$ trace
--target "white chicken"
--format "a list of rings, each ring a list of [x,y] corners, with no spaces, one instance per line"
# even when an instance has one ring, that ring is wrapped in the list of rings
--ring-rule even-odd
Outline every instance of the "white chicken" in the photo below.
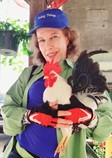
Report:
[[[69,100],[71,96],[72,90],[71,86],[67,84],[67,82],[59,75],[53,70],[51,70],[47,76],[45,75],[44,79],[47,81],[45,82],[50,82],[48,83],[49,85],[49,86],[47,86],[44,92],[43,96],[43,100],[44,102],[48,101],[51,102],[55,102],[55,103],[64,105],[65,104],[70,104],[70,100]],[[50,86],[50,83],[51,82],[55,82],[51,84],[53,84],[54,85]],[[53,81],[54,77],[56,80],[57,81]]]
[[[45,102],[47,101],[52,104],[52,103],[65,105],[66,104],[70,104],[70,98],[72,94],[72,89],[70,85],[68,85],[65,79],[58,74],[61,73],[62,70],[61,67],[60,67],[58,62],[56,63],[51,62],[50,64],[49,62],[45,64],[44,69],[44,74],[45,84],[46,88],[43,95],[43,101]],[[72,126],[69,128],[61,128],[61,130],[63,137],[60,143],[59,144],[59,145],[54,154],[54,155],[61,151],[64,151],[65,149],[70,136],[71,136],[72,132]]]
[[[46,63],[44,67],[44,74],[45,84],[46,88],[43,95],[43,100],[44,102],[48,101],[50,103],[60,104],[62,105],[60,109],[65,110],[69,110],[69,105],[72,101],[70,99],[72,95],[75,98],[74,103],[78,107],[78,103],[83,104],[80,106],[84,105],[84,109],[86,107],[90,109],[93,113],[96,110],[98,105],[104,100],[109,100],[104,96],[103,92],[108,89],[106,83],[106,78],[100,72],[98,63],[94,62],[90,57],[86,51],[85,51],[83,52],[82,52],[74,66],[73,72],[71,76],[70,78],[69,76],[68,82],[59,75],[60,74],[62,70],[58,62],[56,63],[50,62],[52,63]],[[65,151],[68,141],[72,134],[75,130],[73,132],[73,126],[69,127],[71,128],[61,128],[62,136],[62,138],[54,154],[55,155],[58,153],[63,152]],[[84,121],[84,119],[89,120],[92,118],[91,113],[90,113],[82,108],[77,112],[75,110],[75,115],[81,115],[77,113],[80,113],[81,113],[82,117],[78,116],[80,121],[77,127],[81,128],[85,128],[86,126],[80,123]],[[73,118],[74,116],[74,111],[72,114]],[[71,118],[67,117],[65,118],[69,119]],[[94,54],[91,53],[93,56]],[[74,124],[75,126],[75,121]]]

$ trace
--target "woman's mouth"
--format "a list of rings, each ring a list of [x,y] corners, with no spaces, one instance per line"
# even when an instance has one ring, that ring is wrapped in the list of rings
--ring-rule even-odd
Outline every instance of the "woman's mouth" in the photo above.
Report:
[[[57,52],[53,53],[48,53],[47,55],[50,59],[54,59],[57,54]]]

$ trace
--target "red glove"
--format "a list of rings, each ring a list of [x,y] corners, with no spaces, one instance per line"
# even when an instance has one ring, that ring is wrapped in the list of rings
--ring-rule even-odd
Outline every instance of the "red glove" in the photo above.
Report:
[[[42,113],[38,112],[34,112],[36,113],[30,114],[29,119],[30,121],[36,123],[40,124],[44,126],[49,126],[56,127],[57,122],[58,120],[58,118],[53,118],[52,116]]]
[[[50,127],[48,126],[52,127],[56,127],[57,121],[58,121],[57,114],[58,111],[54,109],[50,108],[51,107],[47,104],[49,103],[46,103],[40,106],[36,106],[38,107],[32,109],[29,116],[28,120],[31,122],[32,122],[43,125],[43,126]]]
[[[91,120],[92,120],[93,114],[92,109],[91,109],[87,107],[83,104],[74,96],[73,95],[70,99],[70,102],[72,103],[64,105],[59,105],[59,110],[67,110],[71,112],[71,115],[65,117],[65,118],[73,121],[74,123],[75,124],[80,125],[78,124],[83,124],[87,126],[88,126]]]
[[[71,115],[70,116],[66,116],[65,118],[73,121],[74,123],[75,124],[79,124],[77,125],[82,124],[87,125],[88,121],[89,123],[92,118],[92,113],[89,111],[85,109],[79,108],[75,108],[73,109],[67,110],[71,112]]]

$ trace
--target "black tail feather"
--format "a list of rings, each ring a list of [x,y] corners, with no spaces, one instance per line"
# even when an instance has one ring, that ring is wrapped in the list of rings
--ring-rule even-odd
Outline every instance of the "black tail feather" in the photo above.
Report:
[[[91,89],[91,91],[101,92],[102,94],[105,90],[109,90],[107,86],[106,79],[106,78],[102,73],[99,67],[99,66],[98,62],[94,62],[92,58],[89,58],[93,55],[101,53],[101,52],[106,53],[108,52],[106,51],[101,50],[97,51],[94,51],[87,53],[87,50],[84,50],[81,54],[78,59],[74,65],[72,76],[68,79],[68,84],[70,84],[72,88],[73,92],[74,93]]]

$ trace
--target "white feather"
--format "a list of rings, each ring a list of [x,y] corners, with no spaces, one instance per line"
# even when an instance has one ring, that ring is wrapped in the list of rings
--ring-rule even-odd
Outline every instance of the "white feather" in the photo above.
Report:
[[[92,93],[88,93],[84,92],[86,93],[80,92],[74,95],[78,98],[78,101],[79,99],[81,103],[90,108],[94,111],[93,112],[97,109],[97,107],[100,103],[104,103],[107,102],[108,99],[106,95],[105,94],[105,93],[94,92]],[[90,96],[89,98],[88,95],[93,97],[94,98],[93,100]],[[97,99],[96,97],[97,95]],[[95,103],[97,102],[97,104]],[[95,101],[96,99],[96,102]]]
[[[94,111],[97,109],[97,105],[95,101],[91,98],[87,96],[89,94],[87,93],[79,93],[81,92],[78,93],[75,95],[78,99],[78,101],[79,99],[81,103],[90,108]]]
[[[72,91],[71,87],[67,84],[66,80],[65,80],[59,75],[54,72],[57,77],[57,79],[53,86],[51,87],[47,87],[44,92],[43,95],[43,100],[44,102],[48,101],[51,102],[55,102],[55,101],[59,104],[65,105],[63,104],[69,104],[70,102],[70,100],[69,100],[71,96]]]
[[[72,134],[73,126],[72,125],[68,128],[61,128],[62,135],[68,137],[66,136],[70,137]]]

